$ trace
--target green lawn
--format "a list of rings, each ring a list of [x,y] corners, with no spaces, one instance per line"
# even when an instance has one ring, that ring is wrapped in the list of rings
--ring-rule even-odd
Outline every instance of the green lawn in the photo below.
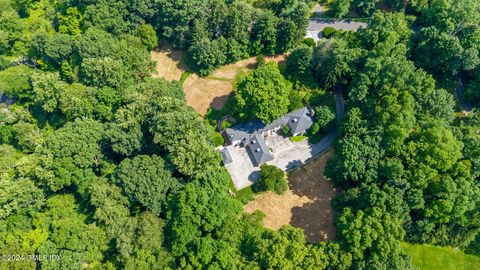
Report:
[[[294,136],[290,137],[290,140],[293,142],[298,142],[302,141],[308,137],[305,136]]]
[[[475,270],[480,269],[480,257],[466,254],[460,250],[456,250],[450,247],[441,247],[429,245],[421,245],[402,243],[401,246],[412,258],[413,264],[417,266],[422,270]]]
[[[234,193],[236,194],[235,198],[244,204],[245,204],[254,199],[255,197],[255,193],[252,188],[252,186],[250,186],[248,187]]]
[[[239,191],[237,191],[232,180],[230,180],[229,187],[229,189],[235,193],[235,197],[234,198],[242,203],[242,204],[246,204],[250,201],[254,199],[256,194],[252,188],[252,186],[247,187]]]

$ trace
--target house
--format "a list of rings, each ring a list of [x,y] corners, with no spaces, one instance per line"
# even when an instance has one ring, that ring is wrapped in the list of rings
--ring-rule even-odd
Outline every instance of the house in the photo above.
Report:
[[[269,149],[262,135],[260,134],[255,134],[246,146],[246,148],[249,154],[253,161],[253,164],[257,167],[266,162],[273,160],[274,158]]]
[[[245,148],[251,159],[253,164],[257,167],[266,162],[273,160],[274,156],[269,149],[264,137],[272,134],[283,128],[283,127],[288,125],[289,135],[294,136],[300,135],[306,132],[313,124],[313,115],[307,107],[303,107],[303,108],[293,111],[282,117],[277,119],[270,123],[266,124],[259,120],[255,120],[247,123],[234,126],[225,130],[224,135],[227,143],[231,145]],[[225,153],[221,153],[225,165],[232,162]]]
[[[313,124],[312,116],[308,108],[304,107],[300,109],[299,109],[288,114],[287,115],[288,121],[287,125],[289,126],[291,135],[294,136],[300,135],[305,133]]]
[[[233,162],[233,159],[230,153],[227,148],[223,148],[220,152],[223,162],[225,165],[229,164]]]

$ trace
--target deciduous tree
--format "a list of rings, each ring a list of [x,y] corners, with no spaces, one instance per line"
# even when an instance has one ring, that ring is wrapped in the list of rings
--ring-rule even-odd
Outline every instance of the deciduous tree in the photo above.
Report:
[[[246,119],[253,119],[257,118],[262,120],[266,123],[270,122],[284,115],[288,112],[289,101],[288,97],[291,87],[287,81],[283,77],[280,73],[275,63],[269,63],[258,68],[250,74],[240,80],[235,97],[239,112],[239,115]]]

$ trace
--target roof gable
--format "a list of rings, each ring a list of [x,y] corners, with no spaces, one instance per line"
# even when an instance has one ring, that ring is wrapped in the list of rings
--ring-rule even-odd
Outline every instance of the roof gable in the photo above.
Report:
[[[252,137],[248,143],[247,148],[255,166],[259,166],[264,163],[273,160],[274,158],[267,146],[263,136],[257,134]]]
[[[303,132],[310,128],[313,124],[313,122],[309,110],[305,107],[302,108],[287,114],[288,119],[289,117],[288,124],[289,128],[290,127],[292,135],[293,134],[295,134]]]

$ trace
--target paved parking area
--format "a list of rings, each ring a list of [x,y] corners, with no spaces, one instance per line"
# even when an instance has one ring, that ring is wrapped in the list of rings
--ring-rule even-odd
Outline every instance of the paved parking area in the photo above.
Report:
[[[274,155],[275,159],[266,164],[274,165],[283,170],[286,171],[304,164],[306,160],[307,160],[314,156],[313,145],[309,144],[307,139],[300,142],[293,142],[287,137],[278,134],[274,134],[267,137],[266,140],[267,145]],[[254,166],[245,148],[237,146],[228,146],[223,148],[225,148],[229,151],[233,161],[229,164],[225,165],[231,176],[236,189],[239,190],[251,185],[256,181],[260,179],[260,168]]]
[[[287,137],[282,136],[277,134],[272,134],[274,135],[270,135],[265,139],[268,146],[275,158],[276,154],[286,150],[289,149],[293,148],[295,146],[293,142]]]
[[[229,151],[233,161],[229,164],[225,165],[231,176],[234,183],[236,189],[240,190],[247,187],[251,185],[256,181],[260,179],[260,168],[254,166],[245,148],[238,146],[228,146],[224,147]]]
[[[285,171],[287,171],[297,167],[305,163],[309,159],[313,157],[312,146],[309,144],[307,138],[299,142],[293,142],[287,137],[285,138],[279,135],[275,135],[267,138],[267,142],[271,141],[273,149],[280,149],[274,153],[275,159],[266,163],[272,165],[273,165]]]

